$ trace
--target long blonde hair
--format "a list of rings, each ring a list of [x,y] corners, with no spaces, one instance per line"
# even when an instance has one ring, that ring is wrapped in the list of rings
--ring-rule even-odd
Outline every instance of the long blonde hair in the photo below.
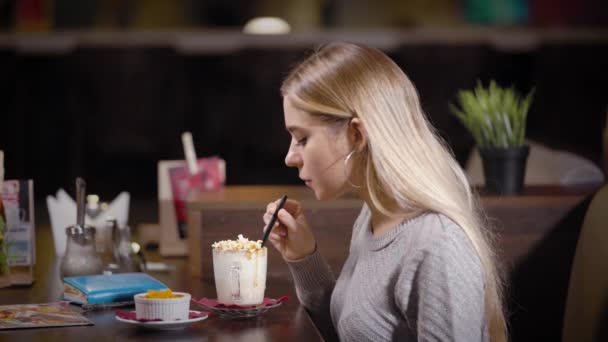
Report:
[[[322,47],[291,71],[281,87],[282,96],[289,96],[295,106],[309,113],[346,121],[354,116],[360,119],[367,133],[368,143],[361,165],[365,173],[364,182],[373,206],[385,214],[395,215],[395,201],[400,212],[427,211],[442,213],[458,224],[467,235],[475,249],[480,260],[484,274],[485,288],[485,315],[491,341],[507,341],[507,329],[502,299],[503,284],[490,241],[491,235],[487,229],[481,229],[486,223],[476,195],[472,192],[465,174],[423,113],[415,87],[402,70],[388,57],[377,49],[346,43],[332,43]]]

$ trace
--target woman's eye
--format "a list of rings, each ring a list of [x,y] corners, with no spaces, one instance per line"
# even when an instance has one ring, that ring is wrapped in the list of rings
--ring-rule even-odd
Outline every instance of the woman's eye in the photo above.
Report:
[[[304,138],[297,140],[297,144],[295,144],[299,146],[303,146],[305,145],[307,141],[307,137],[304,137]]]

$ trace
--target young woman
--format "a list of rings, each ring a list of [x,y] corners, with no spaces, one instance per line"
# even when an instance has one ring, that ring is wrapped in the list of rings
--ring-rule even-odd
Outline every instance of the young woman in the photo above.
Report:
[[[344,341],[422,340],[453,341],[506,341],[507,333],[502,303],[501,283],[477,201],[462,170],[423,114],[415,87],[401,69],[389,58],[377,49],[345,43],[335,43],[324,46],[295,68],[282,85],[285,125],[292,138],[285,160],[288,166],[298,168],[300,177],[319,200],[330,200],[354,190],[365,203],[354,225],[350,245],[350,254],[337,280],[317,250],[317,244],[299,202],[290,199],[278,213],[278,218],[269,239],[290,266],[299,299],[316,318],[331,321],[340,339]],[[279,201],[268,204],[264,219],[267,224]]]

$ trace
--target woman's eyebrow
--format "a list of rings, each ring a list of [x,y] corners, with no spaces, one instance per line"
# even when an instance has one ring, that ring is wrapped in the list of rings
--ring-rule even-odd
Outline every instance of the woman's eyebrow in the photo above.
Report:
[[[304,129],[300,127],[296,126],[287,126],[286,128],[288,132],[293,133],[291,134],[299,132],[304,132]]]

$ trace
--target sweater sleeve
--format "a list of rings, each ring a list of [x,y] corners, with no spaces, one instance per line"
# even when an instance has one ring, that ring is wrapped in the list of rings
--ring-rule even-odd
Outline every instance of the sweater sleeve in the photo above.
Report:
[[[297,295],[299,300],[309,311],[312,315],[324,320],[331,321],[330,316],[330,304],[331,296],[335,283],[335,278],[329,266],[320,254],[316,249],[314,253],[300,260],[293,261],[286,260],[294,280]]]
[[[336,281],[336,279],[330,267],[321,255],[317,248],[312,254],[300,260],[286,260],[294,281],[298,298],[303,305],[312,313],[322,318],[327,318],[330,322],[330,307],[331,297]],[[353,247],[354,241],[363,229],[363,225],[369,218],[370,212],[368,206],[364,204],[354,224],[350,248]]]
[[[396,291],[397,304],[410,324],[410,328],[415,330],[419,341],[484,341],[488,339],[485,331],[484,298],[483,275],[479,258],[464,233],[458,229],[445,231],[441,239],[433,242],[429,247],[419,252],[418,267],[409,268],[414,272],[405,272]],[[404,298],[405,292],[399,291],[401,287],[410,289],[408,298]],[[416,322],[412,327],[411,321]]]

